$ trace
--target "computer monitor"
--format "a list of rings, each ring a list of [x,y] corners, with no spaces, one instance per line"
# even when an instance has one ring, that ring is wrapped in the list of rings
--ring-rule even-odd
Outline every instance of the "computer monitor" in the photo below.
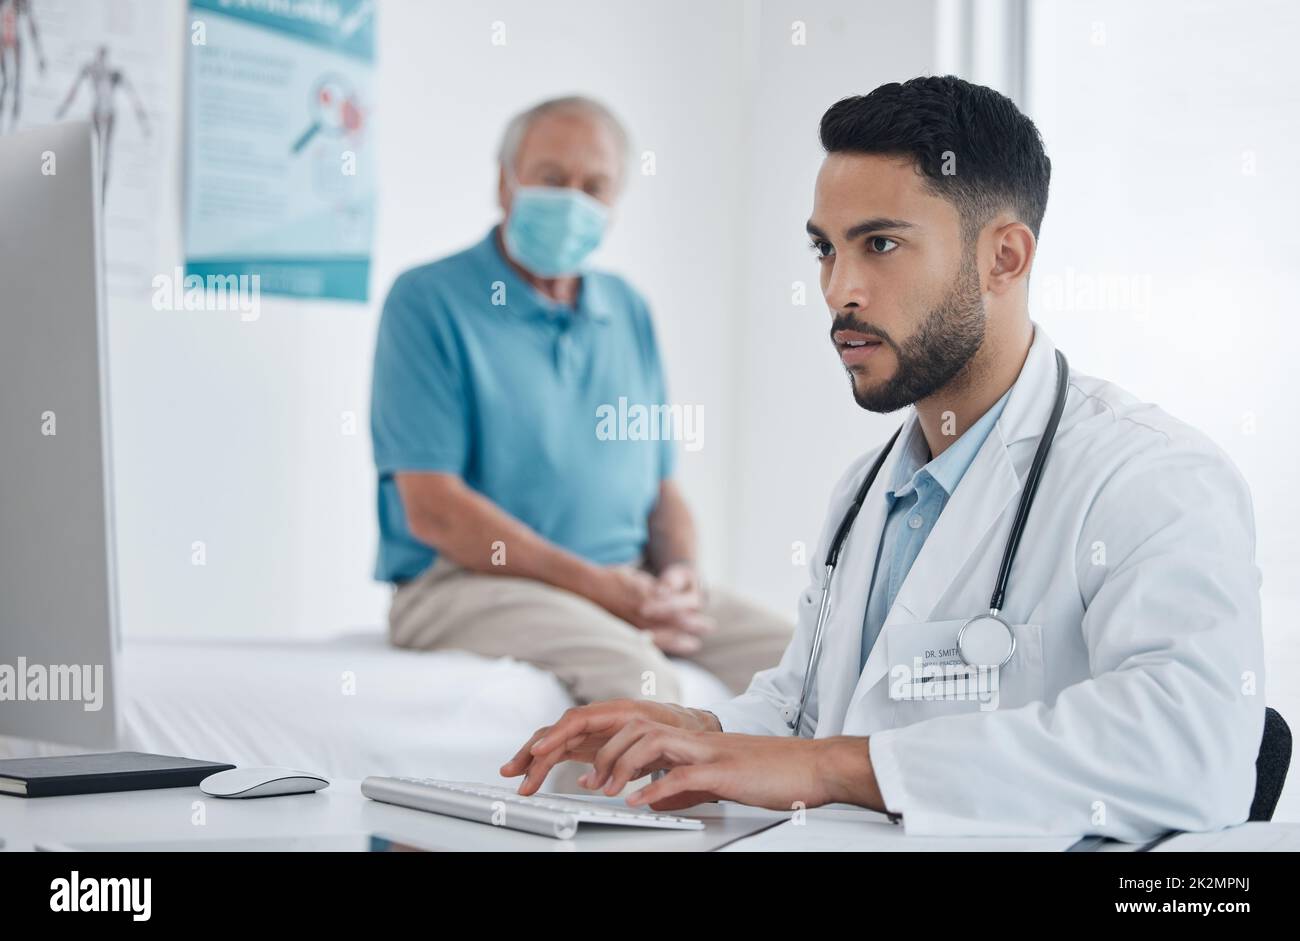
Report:
[[[63,745],[111,748],[117,743],[119,716],[112,661],[118,637],[108,412],[107,347],[96,145],[88,122],[73,122],[0,136],[0,735]]]

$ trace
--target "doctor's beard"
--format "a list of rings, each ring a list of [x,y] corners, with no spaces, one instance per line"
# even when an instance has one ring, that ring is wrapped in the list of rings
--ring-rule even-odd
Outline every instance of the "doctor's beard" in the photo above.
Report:
[[[836,316],[831,328],[832,337],[837,330],[851,330],[878,337],[894,351],[898,365],[896,374],[889,380],[868,389],[859,389],[853,370],[847,370],[854,397],[860,407],[876,413],[889,413],[925,399],[947,386],[960,376],[982,344],[985,333],[986,314],[974,261],[974,251],[968,251],[948,297],[931,310],[919,328],[900,345],[881,329],[844,314]]]

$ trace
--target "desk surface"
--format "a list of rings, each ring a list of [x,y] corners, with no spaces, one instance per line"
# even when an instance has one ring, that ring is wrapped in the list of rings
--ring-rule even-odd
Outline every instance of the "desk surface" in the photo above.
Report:
[[[788,820],[789,814],[725,803],[703,805],[680,814],[706,820],[702,832],[582,826],[576,839],[564,841],[371,801],[360,793],[360,781],[343,779],[316,793],[245,800],[211,798],[194,787],[35,798],[0,795],[0,850],[12,851],[32,850],[37,844],[158,843],[376,834],[436,850],[519,851],[670,851],[693,852],[712,850]]]
[[[704,831],[639,830],[609,827],[582,827],[574,840],[564,841],[371,801],[360,794],[360,781],[342,780],[317,793],[248,800],[225,800],[206,796],[196,787],[26,799],[0,794],[0,851],[22,851],[49,844],[206,842],[228,840],[256,840],[379,835],[432,850],[517,851],[797,851],[801,850],[896,851],[1060,851],[1075,843],[1074,839],[909,837],[882,814],[843,805],[806,811],[802,817],[725,802],[705,805],[679,813],[706,821]],[[1163,851],[1186,849],[1292,849],[1300,842],[1300,825],[1252,824],[1215,834],[1178,836],[1160,847]],[[1102,851],[1133,851],[1137,845],[1110,843]]]

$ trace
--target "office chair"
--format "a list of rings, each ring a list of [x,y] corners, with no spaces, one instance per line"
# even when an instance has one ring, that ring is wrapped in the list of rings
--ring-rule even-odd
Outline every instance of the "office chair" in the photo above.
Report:
[[[1256,763],[1257,782],[1248,820],[1253,822],[1271,820],[1285,783],[1292,751],[1292,735],[1286,722],[1277,710],[1270,707],[1266,709],[1262,740]]]

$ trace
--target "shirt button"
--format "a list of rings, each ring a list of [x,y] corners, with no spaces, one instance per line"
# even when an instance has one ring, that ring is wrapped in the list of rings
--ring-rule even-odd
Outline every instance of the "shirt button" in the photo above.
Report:
[[[911,529],[918,529],[923,525],[924,519],[919,515],[912,515],[907,522]]]

